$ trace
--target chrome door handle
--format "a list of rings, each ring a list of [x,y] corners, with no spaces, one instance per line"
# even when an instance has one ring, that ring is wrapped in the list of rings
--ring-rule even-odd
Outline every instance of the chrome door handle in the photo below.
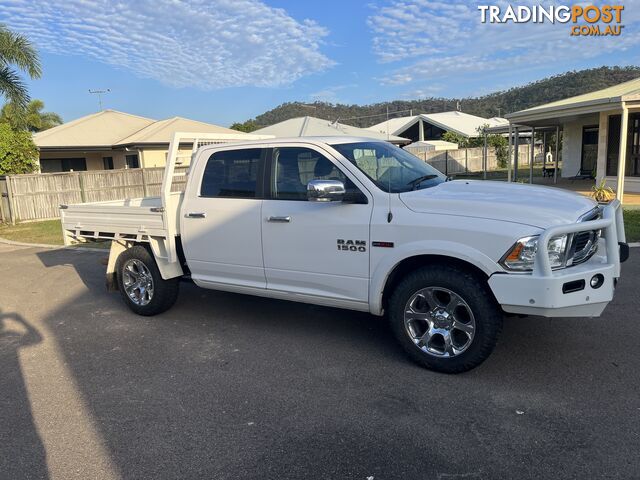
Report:
[[[185,216],[189,218],[204,218],[206,217],[206,213],[200,212],[190,212],[185,215]]]
[[[289,216],[271,216],[267,218],[269,222],[282,223],[287,223],[291,222],[291,217]]]

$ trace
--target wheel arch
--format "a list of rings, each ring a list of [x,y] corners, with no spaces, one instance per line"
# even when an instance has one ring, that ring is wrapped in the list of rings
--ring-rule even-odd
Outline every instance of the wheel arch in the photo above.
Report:
[[[458,246],[462,248],[442,248],[426,250],[422,249],[409,251],[392,259],[380,263],[372,277],[370,295],[370,312],[375,315],[380,315],[384,312],[390,293],[403,277],[407,273],[418,268],[431,265],[443,265],[454,266],[472,273],[485,282],[491,274],[499,270],[498,265],[488,257],[480,252],[463,245]]]
[[[140,246],[144,248],[148,251],[155,261],[162,278],[166,280],[184,275],[184,270],[179,262],[169,262],[167,258],[165,245],[162,239],[151,237],[149,242],[138,242],[118,240],[112,240],[106,272],[106,286],[108,291],[118,291],[118,284],[116,272],[116,267],[119,256],[125,251],[134,246]]]

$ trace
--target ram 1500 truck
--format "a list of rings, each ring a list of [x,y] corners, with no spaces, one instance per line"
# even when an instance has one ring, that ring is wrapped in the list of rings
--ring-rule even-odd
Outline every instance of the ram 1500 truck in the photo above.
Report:
[[[171,193],[178,148],[190,134],[179,133],[171,144],[160,197],[60,206],[66,243],[99,239],[112,239],[106,283],[119,291],[131,310],[141,315],[156,315],[169,309],[177,299],[180,279],[188,279],[201,287],[387,315],[394,335],[410,356],[425,367],[442,372],[461,372],[479,365],[495,347],[505,313],[551,317],[598,317],[613,297],[621,262],[628,255],[619,201],[600,206],[590,199],[561,189],[502,182],[461,180],[452,181],[434,168],[405,151],[386,142],[363,138],[339,137],[276,139],[209,145],[194,149],[184,192]]]

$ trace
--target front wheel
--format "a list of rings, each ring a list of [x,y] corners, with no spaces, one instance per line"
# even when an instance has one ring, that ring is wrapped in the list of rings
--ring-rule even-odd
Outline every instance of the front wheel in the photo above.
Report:
[[[179,278],[173,278],[167,280],[163,279],[153,257],[147,249],[140,245],[136,245],[122,252],[117,259],[116,267],[119,290],[125,302],[131,310],[140,315],[149,316],[161,313],[171,308],[177,299],[179,288]]]
[[[484,280],[466,271],[451,266],[435,265],[413,271],[397,286],[390,299],[389,311],[392,330],[407,353],[420,364],[432,370],[448,373],[458,373],[470,370],[484,361],[493,350],[502,326],[502,313]]]

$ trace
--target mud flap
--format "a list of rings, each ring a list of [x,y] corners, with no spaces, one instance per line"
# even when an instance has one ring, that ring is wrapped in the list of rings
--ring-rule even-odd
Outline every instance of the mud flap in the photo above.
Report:
[[[107,291],[112,292],[119,291],[116,269],[116,263],[119,256],[122,252],[128,248],[127,244],[124,242],[114,240],[111,244],[105,279],[105,283]]]

